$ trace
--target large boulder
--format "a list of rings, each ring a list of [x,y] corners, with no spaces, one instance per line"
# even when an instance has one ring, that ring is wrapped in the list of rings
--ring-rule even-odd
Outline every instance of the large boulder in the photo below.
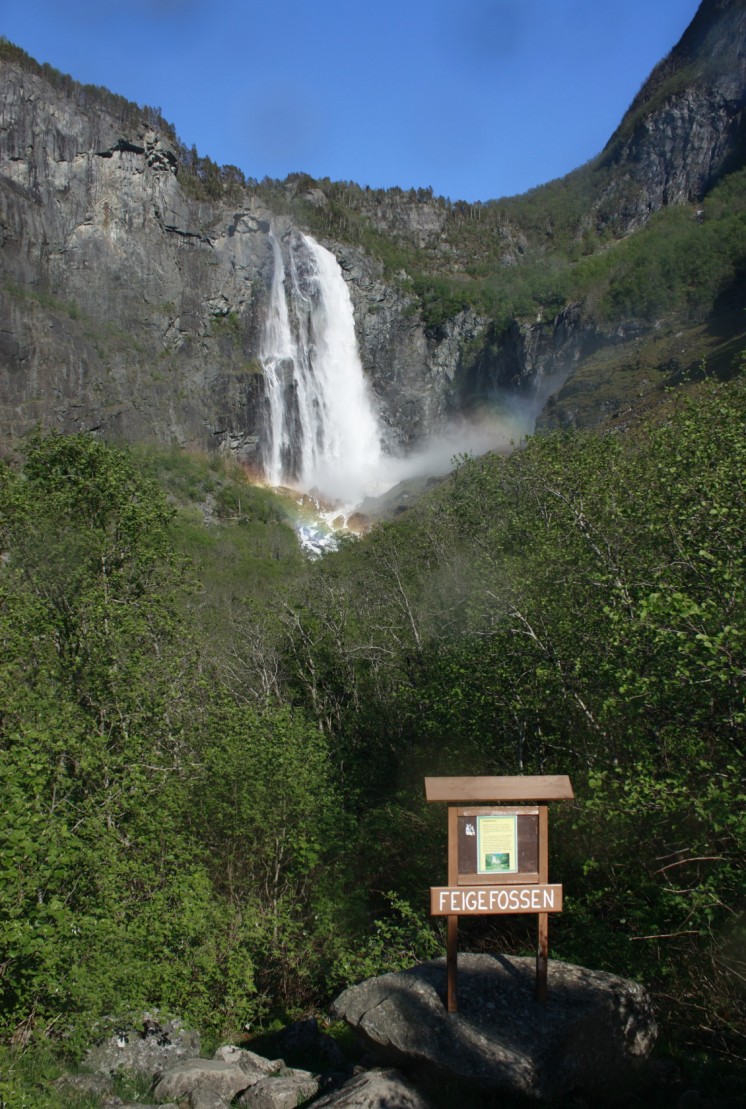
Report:
[[[158,1102],[177,1102],[190,1096],[194,1091],[208,1089],[227,1103],[261,1076],[255,1078],[244,1071],[240,1066],[220,1060],[195,1058],[182,1061],[171,1067],[162,1074],[154,1089],[154,1096]]]
[[[294,1068],[288,1068],[278,1074],[265,1077],[242,1093],[238,1101],[238,1105],[250,1109],[294,1109],[315,1096],[319,1088],[319,1078],[308,1071]]]
[[[380,1069],[376,1068],[356,1075],[339,1087],[313,1103],[313,1109],[385,1109],[392,1106],[398,1109],[430,1109],[431,1102],[402,1075],[393,1069]]]
[[[480,1089],[517,1094],[537,1100],[551,1100],[578,1089],[596,1096],[623,1089],[636,1082],[657,1035],[650,999],[641,985],[610,974],[550,960],[548,975],[548,1002],[545,1007],[534,1000],[535,960],[528,958],[481,955],[460,955],[458,965],[458,1013],[446,1012],[446,961],[441,958],[400,973],[390,973],[349,988],[333,1003],[332,1014],[346,1021],[381,1059],[414,1073],[426,1083],[444,1078]]]
[[[200,1036],[196,1031],[185,1029],[178,1019],[163,1022],[149,1014],[144,1014],[140,1025],[123,1028],[102,1042],[89,1049],[83,1059],[83,1066],[97,1074],[114,1074],[126,1072],[150,1079],[157,1073],[184,1059],[200,1055]]]

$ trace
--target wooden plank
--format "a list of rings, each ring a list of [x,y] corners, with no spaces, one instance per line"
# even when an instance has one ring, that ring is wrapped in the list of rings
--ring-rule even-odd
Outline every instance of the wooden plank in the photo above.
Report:
[[[538,931],[536,972],[536,997],[538,1002],[543,1005],[547,1003],[548,981],[548,940],[549,918],[547,913],[539,912],[537,921]],[[541,806],[539,812],[539,880],[543,883],[548,882],[548,810],[546,806]]]
[[[549,912],[562,912],[563,888],[561,884],[544,884],[540,885],[430,887],[430,913],[434,916],[447,916],[449,920],[457,919],[458,915],[511,915],[532,913],[546,918]]]
[[[458,915],[449,915],[447,920],[447,1013],[457,1013],[457,958],[458,936]]]
[[[482,815],[492,815],[515,814],[521,816],[533,816],[538,817],[539,811],[539,806],[523,805],[510,806],[502,805],[498,806],[485,805],[477,807],[473,806],[458,807],[457,811],[459,818],[475,817]]]
[[[550,776],[535,776],[493,777],[437,777],[425,778],[426,799],[430,802],[458,802],[543,801],[572,799],[574,795],[569,777],[564,775]]]
[[[457,996],[458,921],[458,915],[449,915],[447,919],[447,1009],[448,1013],[456,1013],[458,1009]],[[448,810],[448,880],[449,886],[455,886],[458,880],[458,809],[452,806]]]

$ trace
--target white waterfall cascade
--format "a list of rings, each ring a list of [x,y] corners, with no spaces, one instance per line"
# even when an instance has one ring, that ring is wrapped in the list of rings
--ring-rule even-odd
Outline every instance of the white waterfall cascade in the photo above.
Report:
[[[290,485],[351,507],[375,488],[381,461],[381,432],[358,352],[351,297],[335,256],[308,236],[293,231],[281,243],[272,231],[274,269],[269,308],[261,341],[260,360],[263,366],[268,407],[263,463],[267,480],[272,485]]]

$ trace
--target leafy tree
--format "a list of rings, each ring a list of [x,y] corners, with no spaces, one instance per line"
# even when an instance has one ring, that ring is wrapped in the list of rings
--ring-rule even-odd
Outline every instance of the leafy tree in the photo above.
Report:
[[[4,801],[0,828],[4,873],[0,902],[3,923],[2,996],[4,1029],[68,1020],[77,1025],[87,1015],[153,1001],[180,1007],[198,1002],[206,980],[195,980],[186,960],[176,954],[184,945],[209,949],[222,912],[210,904],[208,878],[181,826],[189,761],[184,711],[188,711],[190,650],[178,617],[179,570],[170,551],[168,527],[172,514],[158,488],[139,477],[128,456],[85,436],[36,437],[27,442],[23,470],[2,469],[0,499],[4,561],[0,575],[0,615],[2,715],[0,722],[0,779]]]
[[[265,1009],[303,1005],[313,997],[339,933],[344,936],[344,881],[348,870],[344,847],[349,824],[333,781],[326,740],[319,730],[299,712],[283,707],[258,709],[225,696],[212,700],[200,730],[202,737],[197,753],[198,767],[192,779],[193,835],[203,842],[214,889],[231,907],[255,966],[255,982]]]

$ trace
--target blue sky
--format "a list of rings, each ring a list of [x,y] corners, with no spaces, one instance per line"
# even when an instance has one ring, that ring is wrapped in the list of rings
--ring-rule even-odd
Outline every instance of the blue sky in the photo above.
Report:
[[[1,0],[0,32],[40,61],[46,61],[83,82],[102,85],[141,104],[160,107],[183,141],[218,162],[238,165],[247,175],[281,177],[294,170],[376,186],[429,187],[453,199],[482,200],[518,193],[570,171],[599,152],[653,66],[678,40],[698,8],[700,0],[374,0],[67,0]]]

